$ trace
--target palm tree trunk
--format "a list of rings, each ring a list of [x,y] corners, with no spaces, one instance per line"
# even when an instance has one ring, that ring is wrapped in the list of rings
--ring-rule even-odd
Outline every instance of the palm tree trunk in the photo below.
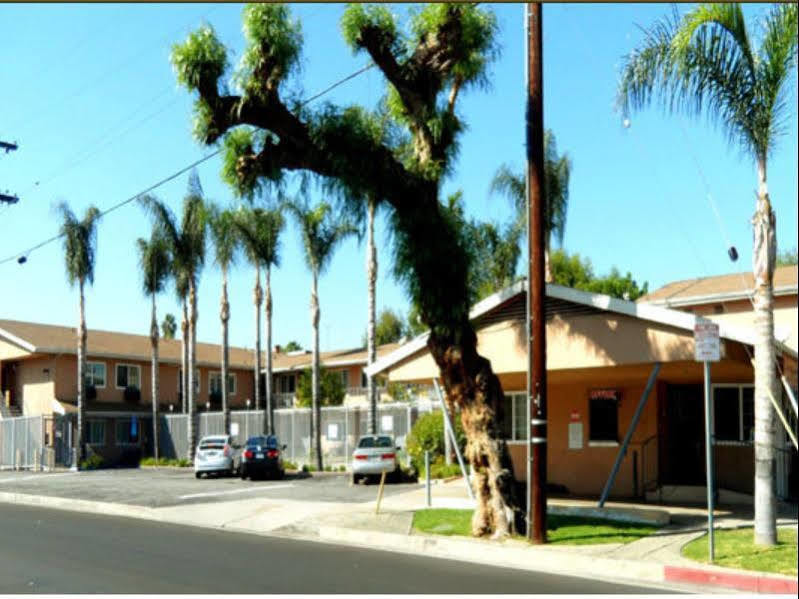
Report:
[[[320,312],[317,289],[318,272],[314,271],[312,278],[311,311],[313,334],[312,365],[312,407],[311,430],[311,443],[312,455],[315,454],[317,469],[322,472],[323,466],[321,443],[321,411],[319,393],[320,360],[319,355],[319,334]]]
[[[182,363],[181,378],[181,393],[182,413],[187,413],[188,409],[188,393],[187,389],[188,371],[188,357],[189,333],[188,314],[187,301],[184,296],[182,304],[183,316],[181,324],[182,339],[181,342],[181,359]]]
[[[253,292],[255,311],[255,350],[254,387],[254,404],[256,410],[260,408],[260,383],[261,361],[261,306],[263,299],[263,293],[260,280],[260,266],[256,263],[256,280]]]
[[[86,459],[85,428],[85,385],[86,351],[87,336],[85,316],[84,280],[80,278],[79,285],[79,320],[77,354],[77,372],[78,390],[77,403],[78,407],[77,418],[78,463]]]
[[[226,434],[230,434],[230,407],[228,401],[228,388],[227,384],[229,355],[228,326],[230,314],[230,308],[228,299],[227,284],[227,270],[223,269],[222,273],[223,277],[220,316],[222,331],[221,372],[221,391],[223,418],[223,426]]]
[[[159,454],[159,439],[158,430],[159,426],[158,413],[159,387],[159,374],[158,369],[159,365],[158,354],[158,349],[159,331],[157,319],[155,294],[152,294],[152,310],[151,329],[150,334],[152,351],[151,362],[151,376],[152,406],[153,434],[152,432],[153,454],[157,466]]]
[[[188,459],[193,463],[197,440],[195,384],[196,343],[197,302],[196,283],[193,276],[189,283],[189,333],[188,356],[187,390],[188,414],[187,430],[188,434]]]
[[[271,266],[267,263],[265,277],[265,306],[266,328],[266,339],[265,358],[266,362],[265,383],[265,399],[266,403],[265,418],[265,431],[269,434],[274,434],[274,407],[272,399],[272,306],[271,283]]]
[[[367,260],[368,304],[367,358],[368,366],[376,361],[376,346],[375,342],[376,328],[376,294],[377,260],[376,249],[374,241],[374,228],[375,206],[374,202],[370,200],[368,206],[368,227]],[[367,376],[367,396],[369,403],[368,433],[373,435],[377,433],[377,399],[374,376]]]
[[[775,367],[775,356],[773,314],[773,277],[776,255],[776,237],[775,216],[771,208],[767,189],[765,160],[758,163],[759,185],[757,208],[752,220],[754,235],[753,264],[755,325],[756,338],[755,347],[755,388],[754,397],[755,427],[754,434],[755,468],[755,519],[754,540],[757,545],[776,545],[775,453],[774,447],[775,431],[775,417],[769,395],[779,397]]]

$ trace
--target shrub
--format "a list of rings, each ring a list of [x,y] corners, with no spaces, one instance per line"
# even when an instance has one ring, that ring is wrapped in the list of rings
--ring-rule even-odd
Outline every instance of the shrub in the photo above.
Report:
[[[406,444],[406,449],[413,465],[418,473],[424,470],[424,451],[430,451],[432,463],[439,457],[443,458],[445,446],[444,439],[444,429],[443,414],[439,409],[419,417],[407,437]],[[459,417],[454,418],[455,433],[459,448],[463,450],[466,440]]]
[[[346,391],[339,374],[331,372],[323,368],[320,368],[320,404],[323,406],[335,406],[342,405]],[[296,403],[297,407],[310,407],[312,402],[312,371],[310,367],[304,370],[298,378],[296,389]]]
[[[132,403],[138,403],[141,398],[141,393],[138,387],[132,386],[127,386],[124,391],[124,401]]]
[[[86,460],[81,461],[79,465],[81,470],[92,470],[101,468],[105,465],[105,461],[103,457],[98,454],[92,454]]]
[[[191,465],[188,459],[183,458],[177,459],[171,458],[159,457],[157,464],[158,466],[187,467]],[[141,458],[139,465],[141,466],[155,466],[157,461],[152,457]]]
[[[299,469],[297,464],[293,462],[286,460],[283,461],[284,467],[284,469],[289,470],[295,470],[295,471]]]

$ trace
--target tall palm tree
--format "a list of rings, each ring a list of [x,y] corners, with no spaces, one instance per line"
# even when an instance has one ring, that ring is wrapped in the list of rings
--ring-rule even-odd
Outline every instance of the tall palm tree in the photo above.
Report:
[[[180,266],[173,257],[172,268],[172,275],[174,282],[175,292],[181,306],[182,315],[181,322],[181,369],[180,378],[181,400],[181,410],[184,414],[188,412],[188,394],[187,390],[188,370],[188,347],[190,342],[189,333],[188,292],[188,280],[185,272],[181,271]]]
[[[311,302],[311,317],[313,332],[312,367],[312,407],[311,432],[312,454],[316,454],[317,468],[322,471],[321,433],[320,429],[321,415],[319,396],[319,333],[320,311],[317,288],[319,275],[323,273],[329,264],[336,246],[348,236],[358,232],[357,228],[349,221],[334,217],[329,203],[323,202],[312,208],[304,200],[296,200],[286,204],[287,209],[294,215],[300,230],[307,265],[311,271],[312,277]]]
[[[274,404],[272,394],[272,311],[271,272],[272,266],[278,267],[280,262],[279,249],[279,238],[286,221],[278,210],[265,210],[258,208],[246,209],[242,208],[236,214],[234,222],[246,254],[251,263],[256,267],[256,283],[254,291],[254,299],[256,314],[256,365],[255,374],[256,396],[256,408],[259,404],[260,353],[260,303],[265,299],[266,336],[265,408],[263,428],[265,433],[274,434]],[[265,271],[265,298],[260,288],[260,270],[262,266]]]
[[[87,209],[82,220],[78,220],[66,202],[61,202],[56,208],[61,218],[60,234],[64,237],[65,263],[68,282],[73,286],[77,281],[79,289],[79,323],[77,339],[77,380],[78,388],[77,405],[78,409],[77,416],[78,462],[85,460],[85,429],[84,425],[85,409],[85,381],[87,333],[86,329],[84,288],[86,283],[93,284],[97,247],[97,223],[101,212],[93,205]]]
[[[551,280],[549,257],[552,236],[557,240],[558,245],[562,245],[565,230],[569,197],[569,185],[572,163],[568,154],[558,155],[556,140],[551,130],[546,130],[544,136],[544,189],[545,211],[544,219],[545,235],[545,276],[547,281]],[[527,210],[527,198],[524,173],[516,173],[507,165],[503,163],[494,175],[490,187],[490,193],[502,193],[511,201],[515,209],[514,229],[518,232],[521,240],[521,233],[526,230]]]
[[[367,355],[368,365],[372,365],[376,360],[376,285],[378,264],[376,248],[374,240],[374,226],[376,202],[372,199],[368,200],[367,249],[367,262],[366,266],[367,274],[368,300]],[[368,430],[369,434],[377,434],[377,391],[373,376],[369,375],[367,379],[367,395],[369,403],[369,409]]]
[[[166,339],[174,339],[177,328],[176,320],[174,315],[168,312],[161,323],[162,336]]]
[[[165,283],[170,271],[170,259],[168,242],[154,230],[149,241],[139,237],[136,242],[139,255],[140,266],[143,277],[142,293],[151,298],[151,323],[150,330],[151,352],[151,382],[153,433],[152,439],[153,445],[153,454],[157,465],[158,461],[158,429],[159,369],[158,348],[159,332],[156,308],[156,295],[164,290]]]
[[[230,308],[227,289],[227,276],[229,268],[234,264],[238,245],[237,229],[235,225],[235,217],[233,212],[229,210],[222,210],[215,206],[211,206],[209,212],[209,231],[214,247],[215,260],[222,273],[222,287],[220,303],[220,316],[222,331],[221,370],[221,394],[225,433],[230,433],[230,409],[228,401],[228,384],[227,386],[229,355],[228,330],[228,323],[230,315]]]
[[[786,102],[787,82],[796,65],[797,51],[797,4],[772,5],[759,27],[759,46],[755,48],[740,4],[701,4],[680,18],[676,8],[670,18],[662,19],[649,29],[642,44],[626,57],[618,90],[618,103],[625,117],[633,110],[644,109],[654,97],[666,111],[698,115],[703,113],[727,135],[729,141],[751,155],[757,168],[758,187],[755,211],[752,221],[754,232],[753,265],[756,324],[755,365],[755,544],[776,544],[776,517],[774,432],[775,420],[769,397],[778,395],[773,328],[773,277],[776,249],[775,216],[770,203],[767,184],[767,158],[774,151],[777,139],[784,131],[785,117],[789,106]]]
[[[196,430],[195,421],[196,407],[195,390],[196,346],[197,300],[198,278],[205,259],[205,245],[207,213],[197,171],[193,171],[189,179],[188,193],[184,198],[181,220],[179,224],[172,212],[164,203],[152,196],[144,196],[139,200],[153,218],[155,227],[168,244],[172,258],[172,270],[179,293],[184,287],[187,291],[188,325],[187,357],[184,372],[185,379],[184,394],[187,399],[188,427],[188,460],[193,461],[196,444]]]

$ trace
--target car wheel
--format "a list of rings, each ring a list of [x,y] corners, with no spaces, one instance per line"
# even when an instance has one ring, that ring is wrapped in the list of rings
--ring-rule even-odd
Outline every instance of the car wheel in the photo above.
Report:
[[[277,478],[281,480],[285,478],[285,470],[280,470],[278,473]]]
[[[195,472],[195,477],[198,479],[200,479],[202,475],[202,473],[200,472]]]
[[[247,478],[247,474],[245,470],[246,469],[240,468],[240,476],[242,480],[246,480]]]
[[[351,481],[352,485],[357,485],[361,477],[358,474],[352,473],[351,477]]]

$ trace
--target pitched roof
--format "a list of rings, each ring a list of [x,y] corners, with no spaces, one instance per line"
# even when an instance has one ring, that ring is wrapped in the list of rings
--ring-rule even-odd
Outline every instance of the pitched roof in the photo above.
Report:
[[[752,272],[744,272],[672,282],[638,299],[638,303],[646,303],[669,306],[678,306],[744,299],[751,296],[754,284]],[[773,286],[775,295],[797,294],[797,265],[779,267],[775,269]]]
[[[76,353],[76,329],[72,327],[0,319],[0,336],[32,353]],[[147,360],[151,358],[150,336],[90,329],[87,332],[87,353],[91,356],[101,356],[113,358]],[[367,363],[367,350],[363,348],[320,352],[321,363],[327,367],[343,366]],[[273,372],[302,369],[311,365],[311,352],[292,352],[290,353],[273,353]],[[221,345],[197,342],[197,366],[219,366]],[[177,339],[170,340],[161,338],[159,342],[159,361],[181,364],[181,341]],[[254,368],[254,353],[252,349],[229,347],[229,365],[234,368]],[[377,349],[378,358],[398,348],[399,343],[380,345]]]
[[[0,335],[34,353],[76,353],[76,329],[72,327],[8,320],[0,320]],[[150,360],[151,356],[150,336],[90,329],[87,332],[87,353],[92,356],[101,356],[113,358]],[[220,345],[197,342],[197,364],[201,366],[218,366],[220,359]],[[177,339],[163,339],[159,340],[159,358],[161,362],[181,363],[181,341]],[[253,351],[236,347],[229,347],[229,363],[232,368],[252,368],[254,363]]]
[[[551,283],[546,283],[546,301],[554,299],[600,310],[622,314],[632,317],[678,328],[693,331],[696,323],[706,319],[687,312],[660,307],[646,303],[638,304],[606,295],[579,290]],[[363,371],[368,375],[375,375],[426,348],[429,332],[425,332],[381,358]],[[526,280],[522,280],[491,295],[473,306],[469,315],[470,320],[475,321],[507,303],[518,295],[527,291]],[[720,337],[748,345],[754,345],[755,338],[753,331],[726,323],[718,323]],[[774,345],[780,350],[796,358],[796,352],[777,340]]]

